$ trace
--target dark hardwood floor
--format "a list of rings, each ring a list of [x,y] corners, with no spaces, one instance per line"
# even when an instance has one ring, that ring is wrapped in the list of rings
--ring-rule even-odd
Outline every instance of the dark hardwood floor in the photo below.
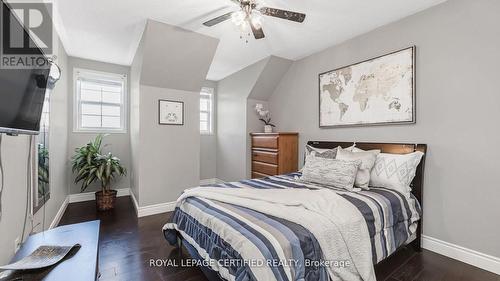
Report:
[[[149,265],[151,259],[179,259],[179,254],[177,250],[166,242],[161,231],[162,227],[168,220],[171,213],[161,214],[137,219],[130,197],[119,197],[114,211],[100,213],[95,211],[95,202],[91,201],[70,204],[61,220],[60,225],[69,224],[99,219],[101,221],[99,267],[101,274],[100,280],[135,281],[141,280],[152,281],[203,281],[207,280],[199,269],[195,267],[179,267],[169,266],[153,267]],[[377,281],[500,281],[500,276],[425,250],[418,254],[410,249],[405,249],[382,263],[377,268]]]

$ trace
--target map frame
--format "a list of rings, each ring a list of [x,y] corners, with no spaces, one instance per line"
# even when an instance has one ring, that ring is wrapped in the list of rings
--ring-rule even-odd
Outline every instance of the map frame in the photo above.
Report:
[[[416,102],[416,45],[411,46],[388,53],[358,62],[340,67],[335,69],[323,72],[318,75],[318,118],[319,128],[327,129],[330,128],[355,127],[371,126],[402,125],[407,125],[416,124],[416,109],[417,111]],[[321,101],[322,87],[321,80],[322,76],[343,70],[344,69],[363,64],[383,59],[385,57],[399,53],[409,51],[407,50],[411,50],[412,73],[411,86],[412,109],[411,120],[406,120],[385,122],[381,121],[374,120],[370,122],[350,124],[342,124],[322,125],[322,120]]]

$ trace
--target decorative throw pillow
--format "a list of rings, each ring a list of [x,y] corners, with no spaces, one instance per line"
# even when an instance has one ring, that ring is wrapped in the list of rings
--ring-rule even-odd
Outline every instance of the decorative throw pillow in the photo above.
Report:
[[[301,181],[315,183],[345,189],[350,191],[354,191],[354,184],[359,165],[361,164],[361,160],[351,161],[347,161],[334,159],[315,157],[313,154],[306,157],[306,163],[302,171]]]
[[[375,164],[371,172],[370,179],[370,186],[387,188],[397,190],[409,198],[411,191],[410,185],[415,176],[417,167],[419,164],[424,153],[417,151],[409,154],[396,154],[380,153],[377,157]]]
[[[306,157],[314,152],[314,154],[316,157],[325,158],[335,159],[337,152],[337,148],[330,149],[326,149],[316,148],[309,145],[306,145],[304,162],[305,161]]]
[[[378,154],[382,151],[378,150],[362,151],[356,150],[350,151],[340,148],[338,148],[336,159],[343,160],[360,160],[361,164],[357,173],[355,182],[355,186],[367,190],[369,189],[370,177],[370,173],[374,165]]]
[[[304,153],[304,166],[306,161],[307,156],[311,155],[315,155],[316,157],[334,159],[336,158],[337,150],[339,148],[327,149],[316,148],[309,145],[306,145],[306,147]],[[303,168],[299,170],[301,173]]]
[[[335,159],[337,154],[338,149],[342,148],[340,146],[335,148],[330,149],[326,149],[316,148],[306,144],[306,148],[304,154],[304,165],[308,155],[313,154],[317,157],[324,158]],[[344,149],[345,150],[352,151],[353,147],[355,146],[351,146]]]

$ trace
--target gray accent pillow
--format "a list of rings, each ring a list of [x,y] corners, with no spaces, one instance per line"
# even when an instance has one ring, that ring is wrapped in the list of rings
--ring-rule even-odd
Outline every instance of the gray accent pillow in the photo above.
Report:
[[[311,146],[307,145],[306,145],[304,162],[306,158],[306,157],[312,153],[314,152],[314,154],[316,157],[325,158],[335,159],[336,157],[337,152],[337,148],[329,149],[325,149],[315,148]]]
[[[307,156],[311,154],[315,154],[316,157],[324,158],[335,159],[337,154],[338,149],[341,148],[340,146],[332,149],[328,149],[316,148],[306,144],[306,148],[304,152],[304,164],[305,164]],[[352,146],[345,148],[345,150],[351,151],[354,147],[355,146]]]
[[[357,172],[361,162],[360,160],[350,161],[341,160],[317,157],[313,154],[306,157],[306,163],[302,171],[302,175],[299,180],[305,182],[315,183],[323,185],[345,189],[349,191],[353,191]]]
[[[316,157],[334,159],[336,158],[338,148],[328,149],[316,148],[309,145],[306,145],[306,147],[304,153],[304,160],[303,164],[305,165],[307,157],[310,155],[315,155]],[[299,170],[302,171],[303,168]]]
[[[363,189],[368,190],[370,181],[370,173],[374,165],[378,154],[382,151],[378,150],[372,150],[368,151],[356,150],[350,151],[345,149],[339,148],[337,152],[336,159],[343,160],[361,160],[361,164],[358,171],[355,182],[355,186]]]

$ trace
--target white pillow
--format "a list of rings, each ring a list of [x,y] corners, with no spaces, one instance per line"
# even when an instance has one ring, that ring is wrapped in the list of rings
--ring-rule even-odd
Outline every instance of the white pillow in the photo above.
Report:
[[[313,154],[306,157],[306,163],[302,171],[302,175],[299,180],[301,181],[315,183],[327,186],[331,186],[345,189],[349,191],[354,191],[354,184],[359,165],[361,164],[361,160],[352,161],[348,161],[325,158],[315,157]]]
[[[418,151],[408,154],[396,154],[380,153],[377,157],[375,164],[371,172],[370,179],[370,186],[378,187],[382,187],[395,190],[403,194],[407,197],[410,198],[411,189],[410,185],[415,176],[417,167],[419,164],[424,153]]]
[[[369,189],[370,177],[370,173],[374,165],[378,154],[382,151],[378,150],[362,151],[362,150],[354,148],[350,151],[345,149],[339,148],[337,152],[336,159],[343,160],[360,160],[361,164],[356,175],[355,186],[367,190]]]

